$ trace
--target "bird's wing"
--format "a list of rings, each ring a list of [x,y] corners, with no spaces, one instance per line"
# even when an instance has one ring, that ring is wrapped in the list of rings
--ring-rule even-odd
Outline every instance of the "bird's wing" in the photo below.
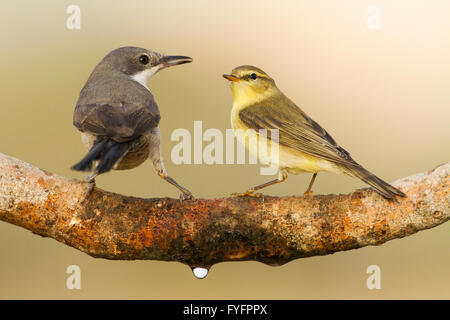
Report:
[[[314,156],[345,166],[349,165],[353,166],[357,164],[351,157],[349,153],[337,144],[333,138],[316,122],[308,116],[291,101],[286,97],[282,97],[281,104],[278,100],[276,105],[274,101],[263,101],[255,105],[250,106],[243,109],[239,112],[239,118],[245,125],[259,133],[259,129],[266,129],[268,132],[262,132],[266,137],[270,139],[270,129],[279,129],[278,135],[279,144],[302,152]]]
[[[83,132],[87,132],[99,136],[105,136],[119,143],[133,140],[158,125],[160,118],[158,107],[150,91],[137,82],[130,80],[125,80],[120,82],[106,81],[97,85],[86,87],[82,90],[74,112],[74,126]]]

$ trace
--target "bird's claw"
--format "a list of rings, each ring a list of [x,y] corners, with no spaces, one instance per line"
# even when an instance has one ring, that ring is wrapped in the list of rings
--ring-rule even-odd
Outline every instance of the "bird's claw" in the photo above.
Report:
[[[261,193],[255,193],[255,191],[251,190],[247,190],[246,192],[242,193],[233,193],[230,195],[237,197],[248,197],[259,198],[263,197],[263,194]]]
[[[313,195],[313,191],[309,190],[310,191],[306,191],[302,194],[305,196],[312,196]]]
[[[181,204],[184,200],[190,200],[194,199],[193,195],[189,192],[185,192],[187,193],[181,193],[179,199]]]

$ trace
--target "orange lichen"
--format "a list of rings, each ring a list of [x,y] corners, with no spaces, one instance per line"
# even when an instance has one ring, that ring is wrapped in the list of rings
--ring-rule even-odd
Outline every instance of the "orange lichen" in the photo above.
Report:
[[[280,265],[296,258],[333,253],[337,251],[353,249],[369,245],[378,245],[386,241],[432,227],[450,219],[448,192],[450,164],[442,166],[427,174],[423,174],[404,179],[399,186],[409,197],[390,202],[369,190],[360,190],[348,195],[321,195],[309,197],[280,197],[205,199],[189,200],[181,203],[176,199],[139,199],[106,192],[95,187],[90,197],[83,202],[86,184],[48,173],[9,157],[0,159],[0,219],[21,226],[41,235],[51,237],[96,257],[112,259],[152,259],[178,261],[195,266],[209,266],[220,261],[235,260],[256,260],[272,265]]]

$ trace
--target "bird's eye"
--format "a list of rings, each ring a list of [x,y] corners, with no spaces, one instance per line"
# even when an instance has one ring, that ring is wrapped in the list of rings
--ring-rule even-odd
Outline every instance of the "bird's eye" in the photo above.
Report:
[[[139,62],[144,65],[148,64],[149,62],[149,57],[146,55],[141,55],[139,58]]]
[[[255,73],[253,73],[250,75],[251,79],[256,80],[257,76]]]

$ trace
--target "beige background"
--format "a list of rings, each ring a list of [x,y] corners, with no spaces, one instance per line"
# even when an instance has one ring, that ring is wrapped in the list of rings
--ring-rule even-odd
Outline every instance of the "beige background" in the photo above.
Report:
[[[269,73],[285,93],[331,133],[336,140],[367,168],[388,181],[430,169],[449,160],[450,116],[450,3],[446,1],[407,0],[254,1],[25,1],[3,2],[0,14],[0,78],[1,96],[0,119],[0,151],[61,175],[80,178],[85,175],[70,171],[69,167],[85,155],[78,132],[72,125],[72,113],[79,92],[92,69],[107,52],[120,46],[133,45],[171,54],[187,55],[194,58],[194,63],[172,68],[157,75],[148,84],[158,100],[162,115],[161,128],[167,169],[170,174],[193,191],[196,197],[221,197],[265,181],[256,165],[174,165],[170,160],[170,151],[175,144],[169,137],[175,128],[192,129],[194,120],[203,120],[203,128],[230,128],[231,93],[226,82],[220,75],[241,64],[254,64]],[[263,298],[267,299],[336,298],[450,298],[450,223],[381,246],[298,260],[276,268],[254,262],[222,263],[214,266],[206,280],[196,280],[187,266],[177,263],[150,261],[121,262],[95,259],[51,239],[44,239],[18,227],[0,221],[0,298],[123,298],[178,299]],[[107,190],[140,197],[177,196],[177,190],[157,177],[148,163],[132,171],[112,173],[98,178],[98,185]],[[315,193],[347,193],[365,184],[344,176],[320,174],[315,185]],[[311,175],[290,176],[286,183],[266,189],[266,193],[274,195],[300,194],[306,187]],[[82,290],[69,291],[65,287],[67,265],[80,265],[82,273]],[[382,290],[369,291],[366,287],[366,267],[371,264],[379,265],[382,272]],[[71,31],[66,28],[66,7],[73,3],[79,4],[82,12],[81,30]],[[381,7],[381,30],[366,29],[367,7],[375,3]]]

